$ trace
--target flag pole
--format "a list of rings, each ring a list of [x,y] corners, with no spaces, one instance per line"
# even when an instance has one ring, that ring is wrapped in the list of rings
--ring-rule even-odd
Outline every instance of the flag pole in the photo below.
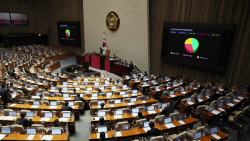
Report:
[[[106,50],[108,50],[107,41],[105,32],[103,32],[105,37],[106,45]]]

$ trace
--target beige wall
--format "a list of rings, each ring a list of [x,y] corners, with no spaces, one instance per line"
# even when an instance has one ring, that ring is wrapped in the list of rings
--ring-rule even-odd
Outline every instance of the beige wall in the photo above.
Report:
[[[90,52],[94,51],[98,52],[102,44],[103,32],[105,32],[106,36],[107,46],[111,53],[111,55],[115,54],[119,56],[122,60],[132,61],[142,71],[149,71],[149,29],[148,0],[83,0],[84,25],[85,45],[85,52]],[[116,11],[120,18],[120,26],[118,30],[114,32],[110,31],[106,26],[106,15],[111,11]]]

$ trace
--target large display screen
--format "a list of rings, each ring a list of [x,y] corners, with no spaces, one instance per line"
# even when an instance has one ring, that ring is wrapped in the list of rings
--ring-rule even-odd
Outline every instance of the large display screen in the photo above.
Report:
[[[197,24],[175,23],[164,23],[162,41],[162,48],[161,57],[163,61],[175,63],[185,65],[211,70],[219,72],[225,72],[230,52],[232,39],[233,37],[234,25],[229,25],[207,24]]]
[[[58,39],[60,44],[71,46],[76,46],[80,47],[81,43],[80,32],[80,23],[79,21],[77,22],[59,22],[57,23],[58,27]]]

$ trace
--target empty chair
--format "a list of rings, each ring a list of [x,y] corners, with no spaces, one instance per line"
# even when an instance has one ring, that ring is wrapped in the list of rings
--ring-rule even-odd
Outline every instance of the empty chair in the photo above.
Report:
[[[43,105],[51,105],[48,103],[50,102],[46,100],[42,100],[40,103]]]
[[[177,134],[171,134],[173,135],[169,135],[167,138],[167,141],[173,141],[176,137],[177,139]]]
[[[158,115],[160,116],[156,116],[154,120],[155,122],[155,124],[163,124],[164,123],[165,115]]]
[[[76,106],[77,104],[79,106],[79,110],[83,110],[84,109],[83,104],[83,102],[81,101],[76,101],[74,102]]]
[[[62,94],[58,93],[55,93],[55,97],[62,97]]]
[[[174,91],[174,93],[178,93],[179,92],[179,88],[175,88]]]
[[[129,103],[130,102],[130,98],[124,98],[122,102]]]
[[[240,110],[238,113],[237,112],[235,116],[229,116],[228,120],[233,123],[233,125],[237,127],[238,128],[241,126],[242,122],[240,121],[242,113]]]
[[[200,107],[199,105],[195,111],[195,115],[197,116],[202,115],[205,111],[206,105],[200,105]]]
[[[29,110],[21,110],[20,113],[25,113],[26,115],[26,112],[32,112]]]
[[[114,99],[110,99],[112,100],[107,100],[107,104],[114,104]]]
[[[184,131],[180,133],[176,136],[179,137],[177,138],[182,137],[184,141],[187,137],[187,131]]]
[[[176,120],[180,120],[180,113],[178,112],[174,112],[176,113],[171,113],[169,116],[169,118],[173,119],[172,120],[172,121]]]
[[[92,100],[94,101],[90,101],[90,107],[98,105],[98,101],[96,100]]]
[[[200,126],[202,127],[198,127],[195,129],[188,130],[186,135],[190,138],[194,139],[193,138],[193,135],[196,133],[201,132],[201,134],[203,134],[205,127],[206,126]]]
[[[250,121],[249,112],[250,106],[245,107],[242,111],[242,115],[241,120],[246,123]]]
[[[128,121],[123,121],[125,122],[118,122],[116,125],[116,130],[121,130],[122,129],[122,125],[127,124],[128,124]]]
[[[165,90],[163,93],[163,95],[169,95],[170,93],[170,91],[169,90]]]
[[[143,95],[141,96],[137,96],[137,101],[141,101],[145,100],[145,96]]]
[[[48,97],[49,96],[49,92],[44,92],[42,93],[44,97]]]
[[[21,125],[11,125],[10,128],[11,128],[11,132],[15,132],[22,133],[25,131],[23,126]]]
[[[21,97],[22,99],[24,95],[23,91],[19,90],[17,90],[17,95],[18,93]]]
[[[41,133],[45,132],[45,129],[43,125],[41,124],[33,124],[32,123],[31,128],[36,128],[37,132],[37,133]]]
[[[144,119],[136,120],[136,127],[141,128],[143,127],[143,123],[148,121],[147,120],[145,117]]]
[[[58,104],[61,105],[65,105],[65,101],[58,101]]]
[[[85,93],[85,96],[88,97],[92,97],[92,94],[90,93]]]
[[[106,97],[106,93],[99,93],[99,95],[104,97],[105,95]]]
[[[151,136],[150,141],[164,141],[164,137],[162,136],[157,136],[156,137],[152,137]]]
[[[34,100],[26,100],[25,103],[31,105],[33,105]]]
[[[9,116],[9,111],[13,111],[13,109],[4,109],[3,112],[4,116]]]

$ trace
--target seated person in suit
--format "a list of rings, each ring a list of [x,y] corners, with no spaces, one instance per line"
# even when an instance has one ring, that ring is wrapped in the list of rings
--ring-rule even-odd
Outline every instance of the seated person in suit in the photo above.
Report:
[[[219,96],[216,92],[216,89],[213,89],[213,93],[210,97],[211,102],[212,100],[216,100],[220,97]]]
[[[44,92],[49,92],[48,89],[48,87],[46,85],[44,88]]]
[[[167,104],[167,108],[166,106],[162,111],[162,115],[163,114],[168,117],[169,117],[170,114],[174,112],[174,110],[169,101]]]
[[[28,95],[29,93],[27,89],[26,91],[25,84],[23,83],[21,88],[19,89],[25,94],[23,95]]]
[[[129,65],[129,67],[133,67],[133,65],[132,60]]]
[[[104,117],[100,117],[99,119],[99,123],[98,123],[95,125],[96,129],[99,125],[100,126],[104,125],[108,127],[108,126],[105,122]]]
[[[84,98],[80,97],[80,94],[77,94],[77,97],[75,97],[74,101],[82,101],[84,104]]]
[[[61,127],[58,119],[55,119],[54,121],[54,125],[49,127],[49,128],[46,129],[46,133],[50,133],[51,132],[51,128],[54,127]]]
[[[146,117],[143,116],[141,111],[138,112],[138,118],[137,116],[133,122],[133,124],[136,124],[136,120],[144,119]]]
[[[197,98],[195,98],[194,101],[194,103],[191,108],[194,110],[196,110],[199,105],[199,102]]]
[[[241,107],[244,108],[245,108],[245,107],[250,105],[250,96],[248,95],[246,99],[242,104]]]
[[[17,118],[16,124],[17,122],[18,125],[22,125],[23,127],[27,127],[29,121],[25,118],[26,114],[27,113],[22,112],[21,114],[21,118]],[[31,120],[30,118],[29,120]]]
[[[159,136],[160,134],[160,130],[156,128],[154,128],[154,122],[150,122],[149,125],[151,129],[147,131],[147,136]]]
[[[106,133],[102,132],[100,134],[100,140],[97,141],[110,141],[107,139],[105,139],[105,134]]]
[[[65,105],[63,105],[61,111],[71,111],[72,114],[73,112],[73,108],[69,106],[67,105],[69,105],[68,101],[65,101]]]
[[[127,61],[125,60],[123,64],[126,65],[128,65]]]
[[[147,71],[145,71],[144,74],[144,76],[148,76]]]
[[[63,94],[62,89],[60,86],[58,89],[58,93]]]

